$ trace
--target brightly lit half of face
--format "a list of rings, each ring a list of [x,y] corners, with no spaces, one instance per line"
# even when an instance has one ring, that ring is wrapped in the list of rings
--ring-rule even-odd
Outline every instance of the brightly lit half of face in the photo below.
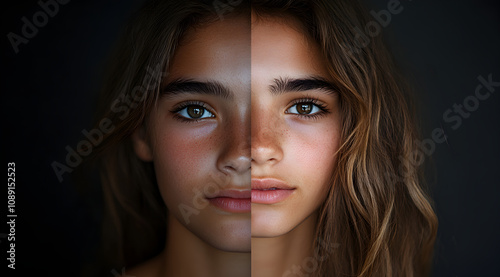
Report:
[[[291,20],[286,21],[261,18],[252,18],[251,45],[251,139],[252,214],[251,229],[252,237],[274,237],[286,234],[316,214],[319,207],[325,199],[334,165],[335,153],[338,148],[340,122],[338,94],[331,84],[331,80],[316,44],[302,33],[299,24]]]

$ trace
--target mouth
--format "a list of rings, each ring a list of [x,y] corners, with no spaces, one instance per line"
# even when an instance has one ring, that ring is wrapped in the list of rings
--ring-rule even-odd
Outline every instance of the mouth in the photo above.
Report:
[[[232,213],[249,213],[251,208],[251,190],[224,190],[219,192],[216,196],[208,198],[207,199],[212,205],[225,211]]]
[[[277,179],[266,178],[264,179],[251,179],[251,202],[258,204],[273,204],[281,202],[287,199],[294,191],[296,189]]]

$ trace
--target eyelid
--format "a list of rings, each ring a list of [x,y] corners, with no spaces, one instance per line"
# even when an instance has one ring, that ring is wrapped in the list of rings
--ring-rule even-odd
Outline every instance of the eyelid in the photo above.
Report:
[[[217,117],[215,111],[210,105],[205,102],[196,100],[188,100],[175,105],[170,111],[175,116],[181,119],[188,121],[193,122],[201,120],[208,118],[213,118]],[[180,111],[188,107],[189,106],[199,106],[203,108],[208,112],[213,115],[213,116],[202,118],[190,118],[180,115],[179,114]]]
[[[303,97],[305,98],[300,98],[292,100],[288,105],[285,111],[285,113],[287,113],[286,110],[287,111],[294,106],[301,103],[310,103],[316,106],[321,110],[319,111],[328,112],[329,112],[325,103],[324,103],[318,99],[313,97]]]
[[[177,112],[188,106],[194,105],[203,107],[212,113],[215,114],[215,112],[213,108],[208,104],[206,102],[195,100],[189,100],[177,104],[172,107],[171,112]]]

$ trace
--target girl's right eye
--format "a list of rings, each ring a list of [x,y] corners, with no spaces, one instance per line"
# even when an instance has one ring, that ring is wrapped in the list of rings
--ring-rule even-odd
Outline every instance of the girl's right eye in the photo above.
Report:
[[[310,102],[301,102],[296,104],[295,104],[289,108],[286,112],[291,114],[306,115],[312,115],[321,112],[321,108],[317,105]]]
[[[317,99],[313,98],[305,98],[301,99],[297,99],[293,101],[291,106],[284,113],[290,114],[307,119],[316,119],[320,117],[329,113],[329,111],[326,107],[326,105],[321,102]]]
[[[206,108],[205,108],[203,104],[191,103],[186,103],[186,104],[179,107],[173,111],[174,115],[180,119],[190,121],[196,121],[202,119],[215,117],[215,115]]]
[[[178,111],[178,114],[184,117],[191,119],[201,119],[205,118],[214,117],[214,115],[206,109],[204,107],[196,105],[190,105]]]

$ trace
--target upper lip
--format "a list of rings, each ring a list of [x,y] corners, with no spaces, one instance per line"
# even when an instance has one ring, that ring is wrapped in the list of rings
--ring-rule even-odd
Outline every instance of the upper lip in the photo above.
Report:
[[[218,195],[211,197],[207,197],[210,198],[218,198],[223,197],[227,198],[244,199],[250,199],[251,197],[251,190],[234,190],[230,189],[228,190],[221,190],[216,194]]]
[[[290,190],[295,189],[284,182],[280,180],[272,178],[252,178],[251,181],[251,189],[254,190],[268,190],[273,189]]]

